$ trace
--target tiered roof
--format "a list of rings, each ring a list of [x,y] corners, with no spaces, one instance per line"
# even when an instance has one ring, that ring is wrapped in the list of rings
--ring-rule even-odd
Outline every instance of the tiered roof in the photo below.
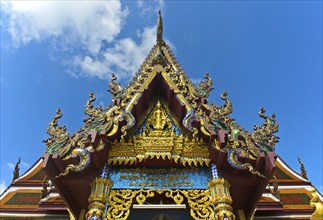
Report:
[[[58,121],[62,116],[60,108],[50,123],[47,131],[50,136],[45,142],[47,151],[45,158],[45,171],[70,206],[72,212],[78,216],[81,210],[87,208],[90,181],[98,172],[105,162],[116,164],[143,166],[148,163],[152,151],[157,155],[168,154],[167,163],[154,163],[165,166],[170,165],[178,166],[187,164],[191,166],[205,166],[211,162],[217,165],[223,176],[231,182],[231,190],[234,201],[235,209],[242,209],[249,217],[274,171],[274,162],[276,155],[273,149],[278,138],[275,134],[278,130],[278,124],[274,115],[269,117],[265,115],[265,111],[262,107],[258,115],[264,119],[263,125],[254,127],[254,132],[249,132],[244,129],[229,116],[232,111],[232,105],[225,91],[220,97],[226,102],[222,107],[208,102],[208,96],[212,89],[212,80],[208,74],[204,75],[205,80],[198,85],[194,85],[176,59],[170,48],[162,38],[162,19],[159,13],[158,22],[157,43],[151,50],[140,68],[126,88],[122,88],[114,74],[109,84],[109,89],[113,99],[111,105],[105,108],[101,107],[94,107],[95,96],[91,93],[85,108],[85,114],[89,116],[81,129],[72,135],[69,135],[65,126],[59,126]],[[150,112],[160,100],[164,112],[170,116],[179,130],[179,134],[174,134],[171,145],[176,142],[181,146],[176,150],[159,150],[156,154],[156,149],[136,148],[135,137],[138,130],[142,126]],[[79,191],[77,187],[81,182],[85,190]],[[201,155],[201,151],[207,152]],[[129,152],[126,156],[123,152]],[[190,149],[189,154],[186,149]]]
[[[31,168],[18,178],[14,180],[6,190],[0,195],[0,219],[69,219],[68,216],[67,207],[53,185],[48,183],[48,179],[42,168],[43,166],[43,158],[40,158]]]
[[[39,159],[33,166],[16,180],[4,191],[0,197],[0,219],[20,219],[70,219],[66,204],[62,198],[57,192],[54,186],[43,180],[46,179],[46,175],[42,169],[43,163],[43,159]],[[300,219],[310,219],[315,209],[314,203],[322,202],[323,198],[321,194],[317,193],[309,181],[305,179],[298,173],[291,169],[279,156],[275,163],[277,167],[274,176],[266,188],[256,206],[255,219],[264,219],[291,218],[291,216]],[[44,193],[44,187],[45,185],[48,193]]]

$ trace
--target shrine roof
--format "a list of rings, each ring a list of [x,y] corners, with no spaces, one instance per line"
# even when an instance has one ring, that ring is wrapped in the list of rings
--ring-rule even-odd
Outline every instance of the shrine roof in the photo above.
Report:
[[[43,159],[41,158],[39,159],[22,175],[15,180],[15,183],[42,183],[46,175],[43,169],[42,168],[43,163]]]
[[[306,185],[310,183],[307,177],[303,176],[296,171],[294,170],[290,167],[288,165],[281,157],[277,157],[275,164],[276,164],[276,168],[274,174],[274,175],[278,180],[279,183],[282,184],[290,182],[297,183],[301,183]]]
[[[257,205],[257,212],[265,212],[265,210],[271,212],[274,210],[279,213],[289,213],[293,210],[297,212],[312,212],[315,210],[311,205],[311,201],[315,197],[314,194],[316,194],[321,202],[323,201],[322,195],[317,192],[313,192],[312,184],[291,168],[279,157],[278,157],[275,163],[283,174],[275,177],[278,179],[272,178],[269,185],[263,193]],[[0,216],[5,213],[17,212],[20,210],[25,213],[30,213],[29,216],[36,215],[39,217],[47,212],[47,217],[51,210],[66,210],[67,208],[64,201],[59,194],[54,191],[41,199],[43,186],[42,185],[43,178],[39,178],[38,172],[41,171],[43,161],[41,157],[30,169],[23,174],[14,182],[7,189],[1,196],[0,201]],[[52,214],[52,218],[66,218],[67,212],[64,214]],[[278,197],[275,195],[273,183],[277,180],[278,184]],[[30,186],[30,180],[38,179],[37,186]],[[10,219],[19,218],[18,214],[17,216],[11,216]]]
[[[92,105],[96,98],[92,92],[89,100],[85,106],[85,114],[89,117],[84,120],[84,124],[78,131],[71,135],[67,131],[66,126],[60,126],[58,122],[62,116],[62,112],[59,108],[49,124],[47,131],[50,137],[46,140],[45,171],[54,184],[59,185],[58,190],[62,190],[66,201],[70,199],[69,204],[75,204],[74,200],[79,201],[71,211],[78,216],[80,210],[87,207],[90,181],[95,176],[105,163],[116,165],[155,166],[208,166],[211,162],[215,164],[223,176],[231,182],[232,195],[240,209],[244,209],[246,215],[250,215],[263,190],[266,186],[274,171],[276,154],[275,146],[279,138],[275,135],[278,131],[278,123],[275,115],[267,116],[264,108],[260,108],[259,115],[264,121],[261,126],[254,126],[253,133],[243,129],[230,115],[233,108],[226,91],[222,93],[221,98],[224,102],[221,107],[207,100],[212,89],[213,82],[208,72],[204,76],[205,80],[195,86],[176,59],[171,49],[162,38],[163,31],[162,18],[159,12],[156,42],[136,74],[127,86],[123,88],[114,73],[109,84],[109,91],[112,96],[112,102],[107,108]],[[148,118],[165,122],[169,119],[172,123],[161,128],[145,124]],[[161,144],[167,136],[167,131],[170,138],[170,147],[179,144],[177,149],[167,147]],[[147,137],[146,130],[155,130],[149,133],[158,132],[166,135]],[[150,145],[144,146],[143,142],[155,137],[155,145],[158,141],[157,146]],[[247,205],[245,200],[251,197],[253,202]],[[81,192],[77,187],[80,183],[85,190]],[[163,117],[159,117],[162,111]]]
[[[208,97],[212,89],[212,80],[208,72],[204,76],[205,80],[198,85],[194,85],[176,59],[171,49],[165,42],[162,35],[163,31],[162,16],[158,14],[157,43],[151,50],[143,63],[128,85],[124,89],[118,81],[114,73],[109,84],[109,90],[113,99],[112,104],[105,108],[92,106],[96,98],[92,92],[90,98],[85,107],[85,114],[89,116],[80,130],[71,135],[67,131],[67,127],[58,125],[58,121],[62,116],[62,111],[58,109],[47,130],[50,137],[45,141],[47,153],[68,162],[61,162],[63,167],[78,160],[74,157],[79,157],[80,163],[72,165],[67,169],[61,171],[61,175],[65,176],[71,171],[82,170],[90,164],[91,153],[101,151],[116,140],[122,143],[131,141],[136,131],[150,110],[160,99],[182,132],[182,135],[191,140],[198,141],[202,140],[209,145],[215,145],[216,151],[225,151],[228,155],[228,162],[235,169],[249,170],[253,174],[262,177],[266,175],[256,170],[251,163],[242,163],[236,156],[253,161],[263,152],[274,152],[278,138],[275,134],[278,130],[278,124],[274,114],[269,117],[265,115],[265,109],[261,108],[259,114],[264,120],[263,126],[254,126],[254,131],[250,132],[242,128],[230,115],[232,111],[232,104],[225,91],[220,97],[225,103],[222,107],[209,102]],[[104,157],[96,161],[104,161]],[[98,162],[94,167],[100,167]]]
[[[67,219],[67,215],[66,206],[60,195],[56,192],[54,187],[47,184],[49,183],[43,180],[48,179],[43,169],[43,158],[40,158],[24,173],[14,180],[0,196],[0,219],[5,219]],[[46,193],[44,192],[44,188],[46,188]]]

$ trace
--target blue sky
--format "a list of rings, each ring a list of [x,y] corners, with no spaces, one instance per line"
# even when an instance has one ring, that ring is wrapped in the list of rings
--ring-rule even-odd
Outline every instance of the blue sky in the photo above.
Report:
[[[67,125],[68,131],[72,133],[82,126],[85,116],[83,112],[89,94],[92,90],[97,97],[96,104],[106,106],[112,101],[107,91],[107,83],[113,71],[125,86],[155,42],[156,16],[158,9],[162,9],[164,25],[164,37],[171,46],[177,58],[189,76],[195,81],[202,79],[205,72],[209,72],[213,79],[214,89],[209,99],[221,106],[220,94],[226,89],[233,104],[232,117],[245,128],[251,131],[254,124],[263,124],[257,113],[263,105],[269,114],[276,113],[280,126],[280,142],[276,147],[278,154],[295,170],[299,172],[298,155],[304,163],[310,180],[322,192],[323,155],[322,150],[322,1],[316,1],[168,1],[129,1],[123,2],[113,1],[99,1],[95,2],[77,1],[62,2],[46,1],[1,1],[1,177],[1,187],[6,186],[11,182],[13,167],[18,158],[22,157],[21,173],[33,164],[45,150],[45,145],[41,142],[48,137],[45,131],[58,106],[62,109],[63,117],[60,121],[60,125]]]

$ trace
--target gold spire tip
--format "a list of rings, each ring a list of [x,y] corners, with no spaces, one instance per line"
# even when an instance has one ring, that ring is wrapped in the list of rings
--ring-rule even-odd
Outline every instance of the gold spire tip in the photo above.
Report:
[[[162,21],[161,10],[159,10],[158,13],[158,20],[157,35],[157,45],[161,46],[163,43],[164,42],[163,39],[162,34],[163,36],[163,26]]]

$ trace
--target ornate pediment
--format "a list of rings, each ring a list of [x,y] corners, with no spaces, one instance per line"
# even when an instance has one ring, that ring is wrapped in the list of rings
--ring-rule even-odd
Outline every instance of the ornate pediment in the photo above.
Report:
[[[207,164],[212,157],[209,152],[216,152],[227,156],[227,162],[235,169],[245,170],[262,177],[261,171],[253,165],[262,152],[274,151],[275,144],[279,138],[274,134],[278,132],[278,124],[274,115],[269,117],[264,114],[266,110],[262,108],[259,114],[265,121],[262,126],[255,126],[253,133],[243,129],[230,115],[232,111],[232,105],[225,91],[220,98],[226,102],[222,107],[208,102],[209,93],[213,90],[211,77],[207,72],[204,76],[205,80],[198,85],[194,85],[176,59],[170,48],[164,41],[162,37],[163,30],[161,16],[159,16],[157,36],[157,43],[151,50],[143,63],[128,85],[124,88],[113,74],[108,87],[113,99],[112,104],[105,108],[92,106],[95,99],[94,94],[90,93],[90,100],[86,103],[85,112],[88,118],[84,120],[84,126],[74,134],[68,135],[65,126],[58,126],[58,119],[62,116],[60,109],[50,123],[47,131],[50,136],[45,142],[48,154],[56,154],[63,160],[68,160],[77,155],[80,159],[80,164],[68,164],[65,169],[64,175],[71,171],[79,171],[84,170],[91,160],[90,153],[104,149],[109,151],[109,163],[133,163],[141,162],[146,159],[157,158],[167,159],[180,164],[200,165]],[[155,103],[154,107],[150,103]]]
[[[181,134],[180,130],[174,123],[163,104],[158,100],[148,115],[148,116],[136,133],[127,143],[121,143],[116,140],[110,149],[108,162],[114,164],[131,164],[154,158],[166,160],[167,159],[173,161],[178,164],[184,165],[197,166],[208,165],[209,161],[209,154],[207,145],[201,138],[200,141],[190,140]]]

